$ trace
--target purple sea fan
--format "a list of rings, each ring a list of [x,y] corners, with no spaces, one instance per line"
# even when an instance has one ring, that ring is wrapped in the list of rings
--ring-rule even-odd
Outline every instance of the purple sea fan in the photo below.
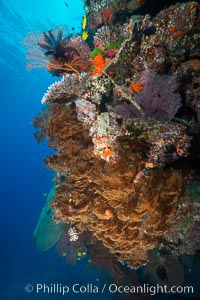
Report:
[[[167,75],[163,75],[161,76],[155,73],[148,73],[145,77],[145,84],[143,90],[135,96],[135,100],[143,109],[145,118],[151,118],[156,120],[165,121],[170,121],[174,116],[180,107],[181,105],[181,95],[175,92],[178,86],[174,79]],[[141,118],[140,112],[134,109],[135,113],[134,115]]]

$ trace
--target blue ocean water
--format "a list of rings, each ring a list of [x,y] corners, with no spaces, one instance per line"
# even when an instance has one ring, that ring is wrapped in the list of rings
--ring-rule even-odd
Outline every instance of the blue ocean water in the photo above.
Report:
[[[62,0],[4,0],[0,0],[0,50],[1,116],[0,120],[1,152],[1,216],[0,220],[1,236],[1,257],[0,300],[49,299],[71,299],[69,295],[64,297],[59,295],[44,294],[39,296],[33,292],[29,294],[24,289],[26,284],[47,283],[63,283],[67,284],[82,283],[95,283],[97,278],[101,283],[101,276],[95,270],[87,268],[85,260],[74,266],[67,265],[53,250],[44,253],[37,251],[31,238],[42,208],[45,202],[44,193],[48,193],[52,185],[52,172],[46,169],[42,161],[49,151],[46,144],[38,145],[33,136],[34,129],[30,123],[41,108],[41,99],[47,87],[56,80],[43,69],[28,71],[26,69],[25,49],[22,43],[29,31],[44,31],[62,24],[70,28],[74,27],[76,31],[80,30],[83,13],[83,1],[67,0],[68,7]],[[94,299],[87,294],[81,299]]]

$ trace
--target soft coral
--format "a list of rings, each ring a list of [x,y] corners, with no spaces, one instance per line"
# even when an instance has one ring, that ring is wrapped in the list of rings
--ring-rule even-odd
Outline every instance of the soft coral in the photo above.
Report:
[[[92,75],[101,75],[103,72],[103,70],[108,63],[109,62],[106,62],[102,54],[103,53],[100,53],[96,55],[92,61],[92,66],[93,64],[94,68],[92,72]]]

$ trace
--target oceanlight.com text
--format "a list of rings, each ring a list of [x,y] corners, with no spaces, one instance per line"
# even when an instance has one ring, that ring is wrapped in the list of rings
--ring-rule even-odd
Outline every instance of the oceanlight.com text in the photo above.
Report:
[[[115,284],[107,284],[97,285],[90,283],[83,285],[76,283],[72,285],[66,285],[58,283],[44,284],[46,283],[38,283],[34,285],[30,284],[25,284],[25,291],[28,293],[34,292],[38,294],[60,294],[64,296],[67,294],[98,294],[109,293],[113,294],[117,293],[122,294],[148,294],[152,296],[160,293],[165,294],[193,294],[194,290],[193,286],[172,286],[168,287],[167,285],[161,285],[157,284],[155,285],[145,284],[134,286],[136,285],[128,285],[124,286]]]

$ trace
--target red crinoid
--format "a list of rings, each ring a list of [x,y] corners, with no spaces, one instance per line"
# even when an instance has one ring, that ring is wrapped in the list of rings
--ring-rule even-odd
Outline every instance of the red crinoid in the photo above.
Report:
[[[70,54],[69,52],[69,56],[63,59],[58,59],[52,58],[47,65],[47,70],[54,75],[59,76],[64,75],[68,73],[75,73],[80,74],[80,72],[84,71],[88,71],[90,66],[88,61],[83,60],[81,56],[79,55],[73,55],[71,54],[75,52],[71,52]]]

